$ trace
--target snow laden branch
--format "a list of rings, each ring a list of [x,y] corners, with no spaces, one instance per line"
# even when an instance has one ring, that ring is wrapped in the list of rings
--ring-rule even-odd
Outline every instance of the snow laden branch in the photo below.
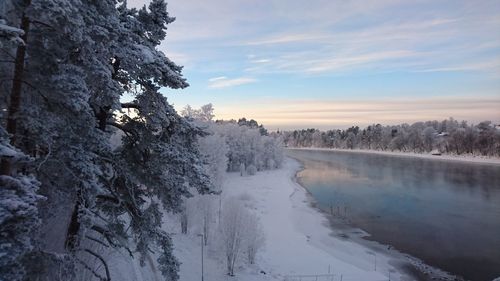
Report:
[[[173,21],[163,0],[153,0],[141,9],[127,8],[126,1],[4,0],[0,6],[0,76],[7,95],[0,102],[1,133],[2,195],[0,202],[0,247],[1,280],[74,280],[77,273],[88,272],[93,279],[97,274],[106,280],[121,280],[112,269],[109,257],[121,252],[138,258],[142,265],[153,256],[157,260],[151,263],[163,274],[165,280],[177,280],[178,263],[172,253],[173,247],[168,233],[162,230],[164,212],[180,212],[183,200],[195,193],[215,193],[204,159],[200,154],[196,141],[207,133],[179,115],[158,90],[163,87],[178,89],[188,87],[181,68],[157,48],[165,38],[167,25]],[[123,103],[122,96],[134,93],[132,102]]]
[[[3,47],[3,43],[7,43],[7,42],[15,44],[13,45],[18,45],[25,44],[24,40],[20,37],[25,33],[22,29],[11,26],[7,24],[6,20],[4,20],[0,18],[0,48]]]
[[[9,175],[4,174],[0,175],[0,278],[6,280],[20,280],[26,273],[26,269],[24,265],[24,261],[35,248],[36,244],[34,237],[37,229],[40,225],[40,220],[38,204],[45,198],[37,194],[40,184],[33,176],[20,172],[23,170],[27,171],[33,168],[33,159],[27,156],[12,146],[8,144],[7,138],[3,130],[0,133],[0,158],[3,160],[8,159],[11,163],[11,170],[20,171],[15,174]]]

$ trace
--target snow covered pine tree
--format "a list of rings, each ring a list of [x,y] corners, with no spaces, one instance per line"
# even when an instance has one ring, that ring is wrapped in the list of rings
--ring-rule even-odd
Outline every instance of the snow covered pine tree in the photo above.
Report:
[[[188,187],[194,187],[201,193],[211,192],[210,180],[204,173],[195,141],[201,131],[184,120],[158,91],[160,87],[183,88],[189,86],[181,74],[181,69],[156,48],[165,37],[167,24],[173,21],[166,11],[166,3],[162,0],[152,0],[149,6],[138,10],[128,8],[123,0],[4,0],[0,6],[0,38],[1,42],[0,76],[9,78],[1,80],[2,96],[0,100],[2,128],[6,128],[2,145],[2,184],[2,192],[16,189],[15,195],[26,200],[26,217],[15,221],[17,228],[7,221],[10,200],[1,200],[0,251],[1,265],[19,264],[9,272],[1,272],[0,280],[72,280],[76,272],[86,270],[100,280],[112,280],[112,275],[104,257],[92,249],[93,242],[111,249],[123,249],[144,261],[148,252],[159,249],[158,266],[166,280],[177,280],[178,263],[172,255],[171,239],[161,228],[162,210],[178,211],[182,196],[189,196]],[[18,169],[10,151],[30,155],[33,168]],[[32,241],[23,240],[28,234],[8,233],[12,230],[33,229],[38,220],[36,206],[42,222],[41,228],[30,236]],[[123,131],[122,144],[116,148],[111,146],[110,137],[116,129]],[[120,99],[125,92],[136,97],[132,102],[123,104]],[[85,262],[89,256],[101,263],[98,270]],[[46,198],[38,206],[34,203],[40,198],[35,193],[39,185],[38,193]],[[12,237],[18,240],[18,244],[7,244]],[[23,173],[33,173],[37,181]],[[127,115],[124,108],[133,112]]]

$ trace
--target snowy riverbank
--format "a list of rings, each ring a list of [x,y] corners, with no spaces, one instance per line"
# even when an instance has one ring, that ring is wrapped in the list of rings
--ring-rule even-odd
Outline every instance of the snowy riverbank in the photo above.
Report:
[[[375,253],[372,249],[351,241],[333,235],[327,218],[320,212],[311,206],[307,193],[294,179],[295,174],[302,166],[295,160],[287,158],[282,169],[260,172],[253,176],[241,176],[237,173],[229,173],[224,183],[224,198],[236,198],[249,209],[258,216],[262,224],[266,239],[266,244],[258,254],[256,265],[249,267],[242,258],[233,278],[225,275],[225,265],[217,247],[209,246],[205,254],[205,281],[236,280],[248,281],[253,280],[285,280],[286,275],[313,275],[328,274],[328,269],[334,276],[334,280],[355,280],[378,281],[389,280],[413,280],[400,273],[394,265],[396,261],[390,256],[380,252]],[[174,235],[175,253],[181,262],[180,281],[201,280],[200,239],[194,235]],[[304,281],[317,279],[302,278]]]
[[[472,155],[446,155],[448,154],[439,155],[425,154],[409,152],[383,151],[376,150],[356,149],[342,149],[320,148],[307,147],[295,148],[290,147],[286,149],[310,150],[331,151],[337,151],[355,153],[363,153],[385,155],[397,156],[402,157],[413,157],[417,158],[438,160],[453,161],[457,161],[473,163],[487,164],[500,165],[500,158],[482,156]]]

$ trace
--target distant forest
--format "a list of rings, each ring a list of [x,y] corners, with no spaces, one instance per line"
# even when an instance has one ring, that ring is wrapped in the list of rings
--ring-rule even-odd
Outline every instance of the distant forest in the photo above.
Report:
[[[291,147],[306,147],[352,149],[360,149],[422,153],[438,152],[445,154],[455,154],[460,155],[465,154],[491,156],[500,156],[500,126],[494,124],[490,121],[483,121],[476,125],[469,124],[465,121],[460,122],[452,118],[441,121],[434,121],[418,122],[411,124],[404,124],[389,126],[384,126],[380,124],[374,124],[362,129],[356,125],[344,130],[335,130],[321,131],[315,128],[281,132],[285,145]]]

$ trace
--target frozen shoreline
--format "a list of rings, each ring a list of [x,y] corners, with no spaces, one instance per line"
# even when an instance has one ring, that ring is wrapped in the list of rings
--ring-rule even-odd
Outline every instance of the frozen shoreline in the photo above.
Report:
[[[224,183],[223,200],[232,199],[237,200],[257,216],[262,224],[266,239],[266,245],[258,254],[256,264],[251,266],[244,262],[244,258],[240,259],[238,269],[234,280],[243,281],[274,280],[283,281],[286,276],[313,275],[334,274],[334,280],[353,280],[379,281],[392,280],[416,280],[401,270],[401,263],[405,262],[404,256],[397,260],[394,255],[367,246],[350,239],[341,238],[331,227],[329,219],[321,212],[312,206],[310,196],[304,188],[295,181],[295,175],[302,167],[298,161],[287,157],[282,168],[277,170],[259,172],[253,176],[241,176],[237,173],[228,173]],[[174,236],[176,254],[182,263],[180,273],[181,281],[195,280],[200,276],[199,267],[199,237]],[[217,258],[219,249],[211,247],[205,261],[205,281],[226,280],[224,261]],[[312,279],[301,279],[305,281],[316,280]]]
[[[391,271],[391,280],[407,280],[407,278],[392,265],[392,257],[388,256],[383,253],[375,253],[373,249],[368,248],[353,241],[342,239],[333,234],[328,218],[322,213],[311,206],[311,199],[305,189],[295,181],[295,174],[302,169],[302,165],[294,159],[287,158],[281,170],[263,171],[252,177],[241,177],[230,173],[225,190],[228,196],[238,197],[246,193],[254,197],[248,204],[260,218],[266,235],[266,246],[260,255],[260,263],[266,272],[270,272],[280,280],[287,275],[304,275],[327,274],[329,269],[339,279],[342,274],[343,280],[382,280],[387,279]],[[374,266],[374,254],[377,259],[377,272]]]
[[[359,153],[372,154],[393,156],[404,157],[410,157],[426,159],[448,161],[456,161],[472,163],[483,164],[500,165],[500,158],[487,157],[483,156],[459,155],[448,155],[444,154],[439,156],[430,154],[424,154],[408,152],[382,151],[375,150],[353,149],[354,150],[346,149],[318,148],[308,147],[302,147],[298,148],[294,147],[289,147],[286,149],[295,150],[303,150],[326,151],[336,151],[354,153]]]

